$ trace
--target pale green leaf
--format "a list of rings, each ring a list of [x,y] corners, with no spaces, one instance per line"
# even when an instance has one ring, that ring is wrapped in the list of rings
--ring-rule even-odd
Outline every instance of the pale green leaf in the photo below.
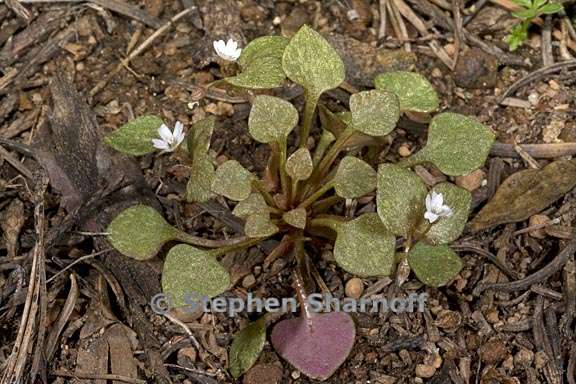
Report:
[[[438,245],[436,246],[428,245],[423,242],[419,242],[409,251],[408,258],[408,262],[411,268],[415,273],[419,280],[425,284],[436,287],[443,286],[455,278],[462,268],[462,261],[448,245]]]
[[[265,200],[262,195],[258,192],[252,192],[249,197],[244,200],[240,201],[236,206],[232,212],[232,214],[240,218],[245,220],[250,216],[259,214],[268,217],[269,215],[269,208]]]
[[[250,135],[256,140],[262,143],[280,142],[284,141],[296,125],[298,121],[298,113],[295,107],[287,101],[276,97],[264,95],[260,95],[255,98],[249,117],[248,123]]]
[[[454,176],[465,175],[481,167],[486,160],[495,137],[491,130],[472,118],[455,113],[442,113],[433,118],[429,127],[428,138],[426,146],[412,157],[408,159],[408,163],[419,161],[431,162],[447,175]]]
[[[186,200],[189,202],[205,202],[214,196],[213,195],[211,187],[214,179],[215,173],[214,166],[209,158],[207,154],[203,155],[198,155],[194,156],[194,160],[191,166],[190,176],[187,184],[186,195]]]
[[[350,96],[351,125],[354,129],[371,136],[384,136],[388,134],[395,128],[400,116],[400,111],[398,97],[390,92],[374,90],[360,92]]]
[[[160,213],[148,206],[142,205],[136,205],[122,211],[109,225],[107,229],[108,235],[108,239],[114,248],[124,255],[139,260],[149,259],[155,256],[163,245],[167,242],[177,237],[178,231],[167,223]]]
[[[224,80],[236,86],[252,89],[267,89],[282,86],[286,77],[282,65],[282,57],[286,46],[289,40],[281,36],[263,36],[252,41],[243,49],[238,61],[242,72],[237,75]]]
[[[307,213],[305,208],[296,208],[283,214],[283,220],[287,223],[292,226],[303,230],[306,226],[307,217]]]
[[[391,274],[394,268],[395,256],[395,237],[385,227],[376,213],[367,213],[351,221],[341,224],[337,228],[337,236],[334,248],[334,257],[339,266],[350,273],[361,276],[387,276]]]
[[[400,104],[401,111],[409,111],[427,113],[435,111],[439,108],[439,99],[437,94],[433,87],[427,79],[419,73],[404,71],[391,71],[376,76],[375,81],[375,88],[393,93],[398,96]]]
[[[215,127],[215,116],[210,116],[195,123],[194,123],[188,133],[187,142],[187,146],[192,158],[195,159],[201,156],[203,157],[207,155],[210,145],[211,138]]]
[[[228,160],[219,166],[216,171],[214,179],[212,183],[212,191],[217,194],[224,196],[232,200],[241,201],[247,198],[251,194],[253,175],[238,162],[235,160]]]
[[[251,238],[255,238],[268,237],[273,235],[278,232],[278,228],[275,224],[271,222],[268,216],[259,213],[249,216],[246,220],[245,227],[244,227],[246,236]]]
[[[254,365],[261,353],[264,347],[266,339],[266,328],[265,317],[261,318],[253,322],[235,334],[230,350],[229,356],[230,360],[230,372],[234,378],[238,378]]]
[[[289,176],[294,180],[305,180],[309,178],[312,173],[313,169],[313,164],[311,156],[309,150],[306,148],[301,148],[296,150],[293,154],[289,156],[286,162],[286,171]]]
[[[162,275],[162,287],[163,293],[171,298],[171,304],[175,307],[180,307],[191,304],[186,299],[205,296],[212,298],[226,291],[230,285],[230,277],[228,272],[219,263],[214,255],[208,251],[196,248],[189,245],[179,244],[170,249],[164,263]]]
[[[338,196],[345,198],[357,198],[373,191],[376,187],[376,171],[367,163],[353,156],[346,156],[341,160],[334,178],[334,187]]]
[[[466,190],[449,183],[442,183],[435,186],[432,190],[443,195],[444,203],[452,209],[452,215],[448,217],[441,217],[431,225],[427,220],[424,220],[423,227],[427,228],[430,227],[425,236],[428,241],[433,244],[447,244],[457,239],[463,231],[469,215],[471,204],[471,194]]]
[[[143,155],[156,151],[156,148],[153,146],[152,139],[160,139],[158,130],[163,123],[162,119],[156,116],[150,115],[137,118],[122,126],[105,137],[104,141],[114,149],[123,153],[136,156]]]
[[[395,164],[381,164],[378,169],[377,182],[377,210],[380,217],[386,228],[394,234],[400,236],[407,237],[415,231],[419,223],[423,220],[423,216],[425,211],[425,200],[427,193],[427,189],[421,178],[409,170]]]
[[[312,98],[318,98],[324,91],[338,87],[345,80],[345,68],[342,60],[334,48],[318,33],[305,24],[300,29],[291,39],[284,51],[282,64],[285,74],[294,82],[303,86]]]

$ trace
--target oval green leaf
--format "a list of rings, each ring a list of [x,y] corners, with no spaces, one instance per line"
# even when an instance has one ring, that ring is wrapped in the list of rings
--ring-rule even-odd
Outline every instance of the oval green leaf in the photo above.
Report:
[[[380,217],[386,228],[394,234],[400,236],[407,237],[412,234],[423,219],[425,208],[425,198],[427,194],[427,189],[421,178],[409,170],[395,164],[380,164],[377,176],[377,210]]]
[[[233,377],[237,379],[255,364],[264,347],[266,339],[266,325],[264,317],[261,318],[251,323],[240,331],[236,333],[232,342],[229,355],[230,361],[230,371]]]
[[[194,160],[192,163],[190,175],[187,185],[186,192],[186,200],[189,202],[205,202],[214,196],[213,195],[211,187],[214,179],[215,173],[214,165],[212,163],[207,154],[203,156],[199,155],[194,156]]]
[[[401,111],[409,111],[427,113],[435,111],[439,108],[439,100],[438,95],[430,82],[425,77],[418,73],[405,71],[392,71],[377,75],[374,81],[376,89],[387,91],[393,93],[399,98]]]
[[[443,195],[445,205],[449,206],[452,210],[452,215],[448,217],[441,217],[435,222],[431,226],[425,236],[428,241],[435,245],[449,243],[457,239],[463,231],[469,215],[471,204],[471,194],[466,190],[450,183],[442,183],[435,186],[432,190]],[[429,224],[427,220],[424,220],[423,226],[428,226]]]
[[[165,243],[177,237],[178,231],[167,223],[160,213],[148,206],[142,205],[136,205],[122,211],[109,225],[107,229],[108,235],[108,239],[114,248],[124,255],[139,260],[145,260],[154,257]]]
[[[265,200],[262,195],[258,192],[252,192],[249,197],[244,200],[240,201],[233,210],[232,214],[240,218],[245,220],[250,216],[259,214],[268,217],[269,213],[269,208]]]
[[[122,126],[113,132],[107,135],[104,139],[105,143],[120,152],[131,155],[138,156],[154,152],[156,149],[153,145],[152,140],[160,138],[158,131],[163,122],[160,117],[150,115],[140,117]]]
[[[342,159],[340,163],[333,181],[335,190],[338,196],[345,198],[357,198],[373,191],[376,187],[376,171],[367,163],[362,160],[352,156],[347,156]]]
[[[224,196],[232,200],[241,201],[247,198],[250,194],[252,187],[251,182],[252,184],[253,175],[247,170],[236,160],[228,160],[219,166],[216,171],[212,185],[212,191],[217,194]]]
[[[296,228],[303,229],[306,227],[307,216],[307,212],[305,208],[297,208],[283,214],[283,220],[290,225]]]
[[[181,244],[171,248],[164,262],[162,277],[162,285],[163,293],[171,299],[171,304],[175,307],[181,307],[186,305],[190,305],[190,298],[206,296],[210,298],[214,297],[226,291],[230,285],[230,277],[228,272],[219,263],[214,255],[209,251],[203,250],[185,244]]]
[[[427,285],[438,287],[445,285],[457,276],[462,268],[462,261],[451,248],[446,245],[440,245],[436,246],[428,245],[422,242],[418,242],[409,252],[408,257],[408,263],[420,281]]]
[[[264,95],[260,95],[255,98],[249,117],[248,123],[250,135],[256,140],[262,143],[280,142],[284,141],[296,125],[298,121],[298,113],[295,107],[287,101],[276,97]]]
[[[275,224],[271,222],[268,216],[260,213],[249,216],[246,220],[245,227],[244,227],[246,236],[253,238],[259,238],[268,237],[273,235],[278,232],[278,228]]]
[[[392,93],[378,90],[371,90],[357,93],[350,97],[351,125],[354,129],[371,136],[384,136],[388,134],[395,128],[400,116],[400,110],[398,97]]]
[[[284,71],[289,78],[296,83],[302,85],[311,96],[313,98],[318,98],[324,91],[338,87],[345,80],[345,68],[342,60],[334,48],[317,32],[312,29],[307,25],[303,25],[300,29],[290,40],[284,51],[282,63]]]
[[[474,119],[460,114],[447,112],[435,116],[430,123],[427,144],[423,149],[407,160],[409,164],[415,161],[427,161],[432,163],[445,174],[452,176],[465,175],[481,167],[486,160],[495,137],[491,130]]]
[[[187,141],[187,145],[190,155],[193,160],[201,156],[203,157],[207,155],[210,145],[211,138],[215,127],[215,116],[210,116],[195,123],[194,123],[188,133]]]
[[[286,162],[286,171],[289,176],[294,180],[304,180],[308,179],[311,175],[313,170],[313,164],[311,154],[307,148],[301,148],[296,150],[293,154],[289,156]]]
[[[387,276],[391,274],[394,268],[395,256],[395,237],[385,227],[376,213],[367,213],[351,221],[341,224],[337,228],[337,236],[334,248],[334,257],[339,266],[350,273],[361,276]]]
[[[252,89],[267,89],[282,86],[286,77],[282,65],[282,57],[286,46],[289,40],[281,36],[264,36],[255,39],[244,48],[238,60],[241,70],[236,76],[224,79],[231,84],[240,87]]]

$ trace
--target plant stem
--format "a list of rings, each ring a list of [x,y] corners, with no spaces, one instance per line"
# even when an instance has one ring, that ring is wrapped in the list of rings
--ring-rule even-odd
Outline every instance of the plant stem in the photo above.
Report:
[[[317,226],[326,227],[336,231],[339,225],[345,222],[340,216],[328,215],[326,216],[318,217],[311,220],[310,223],[311,226]]]
[[[245,237],[240,237],[228,239],[218,240],[207,239],[189,234],[183,231],[177,231],[175,239],[191,245],[194,245],[206,248],[218,248],[230,246],[235,246],[241,244],[248,239]]]
[[[334,186],[332,181],[330,181],[325,184],[301,203],[299,204],[298,208],[306,208],[309,206],[317,200],[329,190]]]
[[[299,148],[305,148],[310,133],[313,120],[314,113],[316,109],[319,98],[319,96],[311,93],[305,90],[305,105],[304,109],[303,120],[300,132],[299,143]]]
[[[261,242],[265,240],[265,238],[247,238],[242,242],[238,243],[234,245],[227,246],[211,250],[211,253],[216,257],[224,255],[231,252],[237,251],[248,248]]]
[[[315,213],[320,213],[324,211],[333,205],[341,201],[346,200],[341,197],[336,195],[317,201],[311,206]]]
[[[279,151],[279,167],[280,177],[282,192],[286,197],[289,202],[291,199],[291,187],[289,184],[289,178],[286,171],[287,149],[287,143],[285,138],[278,143]]]
[[[317,184],[318,184],[329,169],[332,164],[338,156],[340,152],[348,140],[356,131],[352,128],[348,127],[342,132],[336,141],[323,158],[315,169],[309,180],[305,189],[305,193],[306,193]]]
[[[267,191],[261,180],[257,179],[256,178],[253,182],[253,187],[255,187],[262,195],[269,207],[276,209],[276,203],[273,198],[271,194]]]

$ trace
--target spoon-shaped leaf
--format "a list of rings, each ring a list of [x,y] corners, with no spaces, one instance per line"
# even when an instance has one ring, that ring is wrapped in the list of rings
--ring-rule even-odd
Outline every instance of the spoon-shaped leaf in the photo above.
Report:
[[[425,198],[427,194],[427,188],[420,178],[415,174],[409,170],[395,164],[381,164],[378,169],[377,182],[377,210],[380,217],[386,228],[394,234],[400,236],[407,237],[412,234],[423,217],[425,210]]]
[[[206,296],[210,298],[217,296],[227,290],[230,284],[230,278],[229,274],[218,262],[214,254],[209,251],[203,250],[184,244],[180,244],[172,248],[169,252],[164,263],[162,275],[162,287],[164,294],[171,298],[173,307],[180,307],[186,305],[190,305],[189,298]]]
[[[303,230],[306,226],[307,217],[307,213],[305,208],[297,208],[283,214],[283,220],[292,226]]]
[[[439,99],[435,90],[428,80],[419,73],[403,71],[392,71],[377,75],[374,81],[376,89],[387,91],[392,93],[398,96],[401,110],[426,113],[433,112],[439,108]]]
[[[108,234],[108,239],[114,248],[124,255],[139,260],[145,260],[154,257],[163,245],[170,240],[177,239],[178,231],[167,223],[160,213],[148,206],[142,205],[136,205],[122,211],[109,225],[107,229]]]
[[[339,86],[345,80],[345,72],[344,63],[334,48],[318,33],[305,24],[290,40],[284,51],[282,63],[284,71],[289,78],[296,83],[302,85],[313,98],[317,98],[325,91]]]
[[[289,176],[294,180],[305,180],[309,178],[312,173],[313,169],[313,164],[310,152],[307,148],[301,148],[296,150],[293,154],[289,156],[286,162],[286,171]]]
[[[232,211],[233,215],[245,220],[250,216],[259,214],[268,217],[269,215],[269,208],[265,200],[262,195],[258,192],[252,192],[249,197],[244,200],[240,201]]]
[[[107,135],[104,139],[106,143],[116,150],[123,153],[136,156],[144,155],[156,151],[156,148],[153,146],[152,139],[160,139],[158,129],[163,123],[162,119],[156,116],[150,115],[140,117],[122,126],[113,132]]]
[[[447,112],[435,116],[430,123],[427,144],[422,150],[408,159],[408,163],[427,161],[432,163],[440,169],[443,173],[453,176],[465,175],[481,167],[486,160],[495,137],[491,130],[472,118],[460,114]]]
[[[203,155],[204,156],[196,155],[192,163],[191,167],[189,180],[187,184],[186,195],[186,200],[189,202],[205,202],[214,196],[211,189],[215,173],[214,166],[209,158],[207,154]]]
[[[245,228],[245,232],[246,236],[253,238],[268,237],[274,235],[279,229],[275,224],[271,222],[268,216],[258,213],[250,216],[246,219]]]
[[[266,339],[266,325],[264,317],[261,318],[251,323],[236,334],[233,339],[229,354],[230,362],[230,372],[234,378],[238,378],[254,365],[261,353],[264,347]]]
[[[411,268],[415,273],[419,280],[425,284],[436,287],[443,286],[456,277],[462,268],[462,261],[448,245],[440,245],[434,246],[428,245],[423,242],[418,242],[410,251],[408,255],[408,262]]]
[[[342,159],[340,163],[333,181],[335,190],[338,196],[345,198],[357,198],[373,191],[376,187],[376,171],[367,163],[353,156],[347,156]]]
[[[398,97],[392,93],[378,90],[371,90],[357,93],[350,97],[351,125],[354,129],[371,136],[384,136],[388,134],[395,128],[400,116],[400,111]]]
[[[298,113],[295,107],[287,101],[276,97],[264,95],[260,95],[255,98],[249,117],[248,123],[250,135],[256,140],[262,143],[283,142],[296,125],[298,121]]]
[[[278,353],[292,365],[310,378],[321,380],[327,380],[346,359],[354,345],[356,329],[352,318],[346,312],[332,312],[317,315],[307,319],[299,318],[284,320],[276,324],[271,335],[271,342]]]
[[[235,160],[228,160],[219,166],[216,171],[212,185],[212,191],[217,194],[222,195],[232,200],[241,201],[247,198],[250,194],[252,187],[251,182],[252,184],[253,175],[238,162]]]
[[[466,190],[449,183],[442,183],[435,186],[432,190],[443,195],[444,203],[452,209],[452,215],[448,217],[441,217],[431,225],[425,236],[428,241],[433,244],[447,244],[457,239],[463,231],[469,215],[471,203],[471,194]],[[426,219],[422,225],[427,227],[430,225]]]
[[[282,67],[282,57],[286,46],[289,40],[281,36],[263,36],[252,41],[243,49],[238,61],[242,71],[236,76],[224,79],[228,82],[236,86],[252,89],[264,89],[278,87],[282,85],[286,77]]]
[[[192,156],[192,160],[200,156],[204,157],[207,155],[210,145],[211,138],[215,127],[215,118],[213,115],[194,123],[188,133],[187,142],[188,149]]]
[[[361,276],[387,276],[391,274],[393,270],[395,258],[395,237],[385,227],[376,213],[367,213],[351,221],[341,224],[337,228],[337,236],[334,248],[334,256],[336,261],[340,267],[353,274]]]

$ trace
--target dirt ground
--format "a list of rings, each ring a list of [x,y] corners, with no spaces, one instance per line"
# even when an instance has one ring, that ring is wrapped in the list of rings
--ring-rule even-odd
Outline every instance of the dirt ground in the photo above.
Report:
[[[243,227],[230,213],[230,203],[222,199],[199,205],[183,202],[188,172],[172,155],[146,155],[135,160],[114,153],[100,144],[100,138],[137,115],[156,114],[172,124],[178,120],[186,126],[212,113],[218,120],[210,151],[218,163],[235,158],[251,171],[263,171],[269,150],[251,139],[247,132],[248,101],[243,95],[221,85],[205,87],[228,74],[218,64],[211,43],[216,39],[233,37],[244,45],[258,36],[274,34],[292,35],[305,22],[324,34],[339,52],[348,67],[347,83],[355,89],[370,89],[375,74],[396,68],[420,71],[433,83],[441,98],[441,109],[473,116],[496,132],[497,141],[485,166],[469,176],[449,179],[473,192],[473,219],[507,177],[525,169],[541,169],[554,160],[570,159],[576,152],[576,36],[568,18],[576,11],[566,2],[566,15],[535,20],[528,43],[511,54],[503,40],[514,21],[508,1],[448,2],[441,0],[328,0],[324,1],[224,0],[116,0],[41,2],[0,1],[0,228],[0,367],[2,384],[15,377],[19,383],[233,383],[228,370],[228,348],[234,334],[257,315],[244,313],[232,318],[218,314],[160,316],[149,309],[149,299],[160,291],[161,257],[150,262],[131,261],[111,250],[103,235],[108,222],[125,207],[142,201],[163,211],[168,221],[189,233],[212,238],[230,237]],[[574,259],[576,208],[575,171],[561,170],[532,176],[532,194],[520,189],[500,213],[506,219],[479,232],[468,228],[453,247],[464,260],[464,269],[450,285],[437,289],[425,287],[412,276],[399,289],[392,278],[363,279],[365,295],[406,295],[412,292],[428,292],[430,299],[425,313],[356,314],[357,340],[349,358],[326,383],[525,383],[576,384],[576,269]],[[264,297],[292,297],[291,264],[284,258],[265,264],[267,245],[223,258],[235,285],[225,296],[245,297],[248,292]],[[281,359],[268,342],[257,364],[238,383],[314,383]],[[405,116],[379,159],[396,162],[402,154],[420,149],[426,137],[426,116]],[[333,295],[341,298],[350,275],[334,265],[330,248],[315,243],[314,264]],[[349,93],[339,88],[324,95],[321,102],[336,110],[346,104]],[[291,99],[299,109],[304,105],[300,91],[286,86],[273,93]],[[420,167],[417,172],[431,185],[447,178],[435,169]],[[375,211],[374,198],[359,201],[354,212]],[[187,8],[188,12],[171,24],[170,20]],[[558,193],[560,186],[572,185],[567,193]],[[530,211],[548,198],[542,210]]]

